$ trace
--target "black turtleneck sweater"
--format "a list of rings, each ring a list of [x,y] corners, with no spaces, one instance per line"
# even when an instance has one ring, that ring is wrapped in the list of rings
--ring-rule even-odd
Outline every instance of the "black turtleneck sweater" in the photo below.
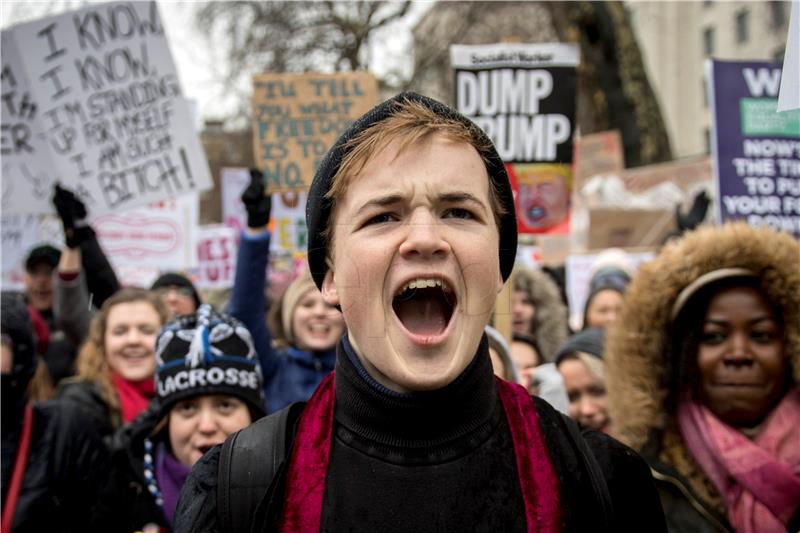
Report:
[[[439,390],[424,393],[400,394],[385,388],[367,374],[345,339],[341,344],[337,356],[335,387],[336,398],[334,432],[322,514],[322,531],[341,532],[367,532],[396,531],[435,532],[469,531],[506,532],[525,531],[526,523],[512,439],[497,391],[485,338],[472,362],[454,382]]]

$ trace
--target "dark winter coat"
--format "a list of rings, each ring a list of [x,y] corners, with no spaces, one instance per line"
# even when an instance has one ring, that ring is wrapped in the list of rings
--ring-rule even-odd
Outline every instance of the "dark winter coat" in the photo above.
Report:
[[[112,409],[104,398],[96,384],[79,378],[69,378],[62,382],[57,394],[58,400],[71,405],[79,409],[93,426],[94,430],[108,443],[115,431],[123,426],[120,412]]]
[[[274,412],[294,402],[307,400],[325,376],[333,370],[335,361],[335,349],[314,353],[294,348],[276,350],[272,345],[272,337],[265,320],[267,302],[265,294],[266,280],[266,271],[269,255],[270,234],[266,233],[262,238],[249,237],[243,234],[239,246],[235,281],[229,306],[228,313],[243,322],[252,335],[263,373],[267,412]]]
[[[106,486],[96,508],[94,516],[98,529],[110,533],[131,533],[143,530],[144,526],[150,524],[158,525],[165,531],[169,531],[168,523],[163,511],[148,490],[144,472],[144,441],[152,432],[158,422],[158,403],[152,402],[151,407],[130,424],[114,434],[110,473]]]
[[[656,259],[644,265],[628,287],[621,317],[608,332],[605,357],[607,386],[613,435],[642,454],[649,463],[656,481],[671,532],[694,533],[732,531],[722,497],[688,451],[678,431],[676,414],[665,406],[674,405],[677,392],[666,385],[676,378],[668,373],[678,371],[670,361],[671,333],[670,310],[680,291],[704,273],[728,267],[743,267],[755,273],[761,278],[761,286],[769,300],[780,307],[786,330],[786,350],[789,355],[794,383],[800,383],[800,245],[790,235],[754,229],[740,223],[717,228],[706,228],[687,234],[680,240],[665,247]],[[800,529],[800,511],[793,521],[793,531]]]
[[[354,457],[353,453],[373,457],[366,461],[375,466],[369,475],[378,479],[388,477],[408,482],[408,475],[419,481],[414,487],[416,498],[458,486],[458,476],[450,477],[449,463],[464,464],[470,456],[484,453],[486,445],[495,441],[497,454],[485,457],[490,463],[508,451],[509,441],[501,444],[508,427],[501,407],[497,425],[490,427],[473,413],[488,410],[488,418],[499,401],[489,358],[487,343],[483,342],[475,360],[447,391],[455,396],[435,400],[443,410],[415,422],[413,414],[423,399],[405,399],[369,383],[354,363],[349,363],[340,342],[336,373],[337,406],[331,457]],[[647,466],[633,451],[606,435],[587,431],[584,436],[605,477],[614,510],[614,521],[609,530],[616,532],[665,532],[664,519]],[[602,514],[598,498],[592,488],[586,464],[572,441],[566,425],[572,423],[543,400],[532,398],[559,483],[565,532],[601,531]],[[209,533],[218,531],[217,514],[217,480],[220,452],[219,446],[207,453],[195,466],[183,489],[176,514],[175,532]],[[515,497],[521,506],[518,484],[506,485],[507,478],[499,479],[493,466],[471,470],[460,477],[481,478],[487,483],[456,494],[445,492],[430,505],[442,505],[440,520],[453,519],[453,509],[445,506],[456,501],[456,509],[470,506],[470,514],[478,508],[485,523],[505,523],[500,514],[508,517],[508,502]],[[339,498],[354,498],[355,502],[373,502],[378,509],[398,508],[390,502],[403,497],[403,482],[385,485],[381,493],[360,494],[369,483],[359,482],[360,476],[352,473],[353,463],[335,465],[335,458],[329,466],[323,515],[336,512],[331,504]],[[261,502],[254,519],[260,526],[253,531],[271,531],[282,505],[287,471],[284,460],[267,493],[254,496]],[[410,423],[421,434],[400,436],[413,444],[404,447],[380,445],[395,427],[407,427]],[[365,432],[385,435],[373,442],[358,426],[384,412],[398,413],[398,417],[379,427],[371,423]],[[372,531],[420,531],[407,524],[420,522],[419,516],[388,522]],[[448,434],[459,434],[457,438],[433,445],[431,438],[441,435],[435,420],[443,421]],[[393,510],[369,518],[374,522],[391,515]],[[425,530],[434,530],[437,525],[427,522]],[[360,421],[351,420],[354,407]],[[455,450],[458,455],[443,462]],[[327,531],[337,531],[336,527],[322,528]],[[263,449],[264,457],[269,457],[269,450]],[[489,435],[483,435],[484,428],[489,428]],[[515,526],[524,528],[524,520]],[[364,447],[373,450],[365,455]],[[357,503],[346,507],[357,508]]]
[[[108,474],[109,455],[106,448],[82,415],[74,406],[55,401],[36,404],[33,408],[33,428],[27,465],[12,526],[12,533],[71,532],[103,531],[90,525],[90,520]],[[5,503],[7,486],[2,496]],[[4,420],[3,424],[12,424],[10,420]],[[4,437],[3,446],[7,444]]]

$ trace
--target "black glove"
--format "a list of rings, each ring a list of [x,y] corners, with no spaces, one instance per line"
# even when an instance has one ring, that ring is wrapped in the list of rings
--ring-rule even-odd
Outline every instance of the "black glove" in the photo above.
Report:
[[[678,227],[680,231],[689,231],[695,229],[705,218],[710,203],[710,199],[705,190],[703,190],[695,196],[693,203],[688,213],[685,214],[681,211],[680,206],[676,206],[676,216]]]
[[[61,220],[64,232],[66,246],[70,248],[75,248],[94,235],[92,228],[86,222],[87,211],[85,206],[82,201],[77,198],[73,192],[56,184],[54,188],[54,193],[52,201]]]
[[[265,193],[265,186],[262,172],[256,169],[250,169],[250,182],[241,195],[241,199],[247,211],[247,226],[250,228],[262,228],[268,224],[270,218],[272,201],[270,195]]]

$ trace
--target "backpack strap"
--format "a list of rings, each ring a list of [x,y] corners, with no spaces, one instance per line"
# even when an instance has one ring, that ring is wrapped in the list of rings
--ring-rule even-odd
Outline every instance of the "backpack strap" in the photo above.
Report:
[[[605,527],[598,528],[601,531],[612,531],[614,522],[613,519],[614,514],[611,496],[605,476],[591,449],[581,433],[577,424],[571,419],[562,413],[560,413],[565,426],[568,430],[569,437],[573,440],[578,451],[588,472],[593,491],[596,495],[600,506]]]
[[[294,425],[302,412],[305,402],[295,402],[281,410],[259,420],[247,427],[229,436],[222,446],[219,463],[217,494],[217,516],[220,533],[232,533],[250,531],[250,522],[262,497],[267,491],[280,465],[285,459],[294,435]]]

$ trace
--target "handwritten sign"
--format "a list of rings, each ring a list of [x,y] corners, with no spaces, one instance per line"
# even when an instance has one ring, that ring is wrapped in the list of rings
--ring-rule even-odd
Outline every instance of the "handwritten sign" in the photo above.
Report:
[[[708,63],[709,76],[713,107],[714,164],[719,201],[717,214],[719,221],[744,220],[751,226],[769,226],[792,234],[800,239],[800,109],[777,112],[778,96],[782,73],[780,65],[761,62],[732,62],[715,60]]]
[[[500,43],[485,45],[453,45],[450,50],[455,76],[457,109],[483,129],[492,140],[506,166],[515,196],[519,233],[568,234],[571,209],[573,138],[575,123],[577,85],[578,45],[565,43],[545,44]]]
[[[8,38],[19,51],[24,51],[24,76],[29,80],[33,99],[38,105],[35,131],[41,132],[43,142],[47,145],[55,176],[77,193],[92,214],[115,212],[211,187],[212,183],[206,160],[180,87],[161,19],[155,2],[114,2],[89,6],[79,10],[15,26],[7,30]]]
[[[378,103],[378,88],[376,79],[365,71],[333,74],[264,74],[253,77],[254,153],[257,167],[263,171],[269,192],[306,191],[320,162],[338,137],[353,122]]]
[[[197,267],[191,270],[190,274],[198,289],[225,289],[233,286],[236,267],[237,245],[236,247],[237,232],[232,228],[222,225],[200,226],[197,238]]]
[[[2,71],[0,75],[0,83],[2,90],[0,101],[0,156],[2,156],[2,213],[47,213],[53,210],[50,199],[56,178],[47,146],[38,130],[37,118],[40,114],[40,107],[34,97],[28,80],[25,74],[21,57],[9,34],[3,31],[0,35],[2,55]]]

